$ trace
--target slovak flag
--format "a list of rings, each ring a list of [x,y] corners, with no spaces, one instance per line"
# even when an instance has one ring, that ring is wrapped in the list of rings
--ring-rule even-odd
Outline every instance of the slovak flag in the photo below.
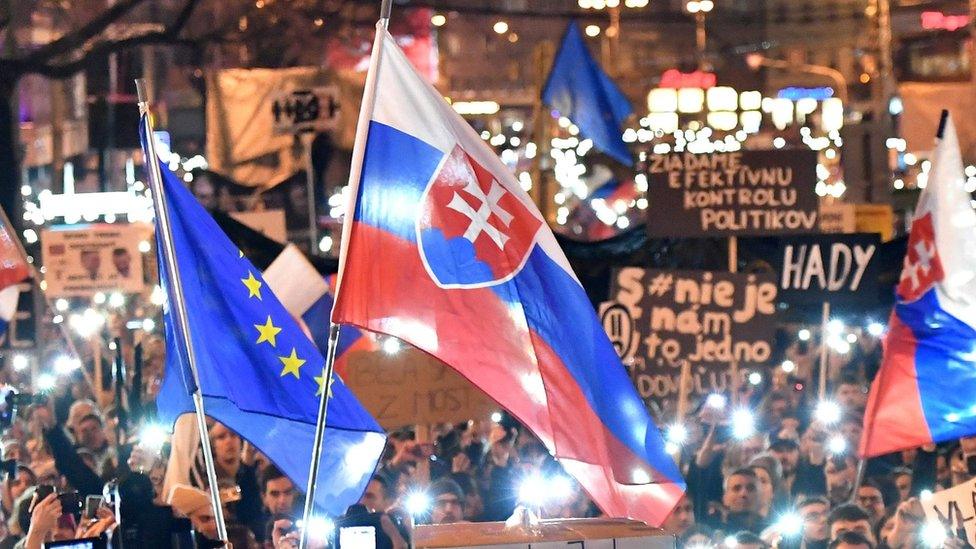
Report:
[[[540,213],[509,171],[468,124],[415,72],[388,32],[379,25],[360,116],[340,262],[334,321],[397,337],[449,364],[527,426],[609,516],[638,518],[654,525],[662,523],[684,491],[686,485],[598,320],[592,306]]]
[[[31,270],[26,260],[26,255],[6,214],[0,208],[0,335],[5,334],[8,326],[16,312],[20,291],[18,284],[30,276]]]
[[[884,342],[884,356],[881,368],[871,388],[860,449],[861,457],[872,457],[910,448],[976,434],[976,407],[972,396],[976,391],[976,234],[976,212],[964,187],[965,180],[957,136],[948,113],[944,113],[926,187],[921,192],[911,230],[902,274],[896,289],[897,299]]]

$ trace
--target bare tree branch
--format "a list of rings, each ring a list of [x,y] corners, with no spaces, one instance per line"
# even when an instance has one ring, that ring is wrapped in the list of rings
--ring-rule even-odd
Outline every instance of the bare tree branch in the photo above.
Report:
[[[83,46],[88,41],[102,32],[110,25],[123,17],[132,9],[145,0],[121,0],[77,30],[69,33],[29,54],[24,60],[35,63],[47,63],[55,58],[68,53]]]

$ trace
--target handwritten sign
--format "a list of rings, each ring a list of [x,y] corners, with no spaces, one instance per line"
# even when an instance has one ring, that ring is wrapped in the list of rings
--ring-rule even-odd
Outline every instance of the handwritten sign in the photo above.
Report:
[[[271,106],[273,118],[273,131],[277,134],[299,133],[305,131],[323,131],[334,128],[338,122],[338,114],[339,108],[337,87],[331,86],[325,86],[278,93],[272,97]]]
[[[463,421],[473,418],[488,418],[493,411],[497,411],[499,407],[472,384],[443,363],[416,349],[406,348],[392,356],[379,352],[351,352],[348,359],[345,381],[363,405],[385,429],[396,429],[408,425]]]
[[[929,521],[937,521],[945,526],[948,531],[957,532],[963,528],[970,544],[976,544],[976,478],[948,489],[937,492],[930,498],[922,502],[922,506]]]
[[[816,232],[818,227],[818,201],[814,189],[816,182],[816,152],[811,150],[769,150],[703,154],[679,153],[652,155],[648,162],[649,187],[648,234],[653,238],[791,234]]]
[[[770,359],[775,328],[777,285],[772,274],[739,274],[702,271],[674,271],[625,267],[616,272],[612,282],[611,297],[614,301],[602,304],[600,312],[604,327],[622,360],[629,366],[637,390],[646,401],[654,401],[667,413],[678,397],[681,367],[685,361],[691,364],[693,397],[727,389],[730,384],[730,365],[734,362],[744,367],[764,364]]]
[[[836,298],[848,300],[873,301],[877,299],[878,289],[880,237],[876,234],[855,234],[847,235],[836,234],[832,235],[785,237],[781,241],[777,262],[781,300],[793,303],[818,303]]]

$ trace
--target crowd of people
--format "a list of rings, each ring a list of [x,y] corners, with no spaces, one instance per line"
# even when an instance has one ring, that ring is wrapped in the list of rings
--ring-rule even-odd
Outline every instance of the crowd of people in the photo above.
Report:
[[[903,549],[930,545],[920,499],[925,494],[958,484],[976,475],[976,439],[910,450],[861,463],[856,457],[867,396],[865,377],[845,372],[832,380],[827,400],[821,401],[790,379],[774,376],[766,387],[745,386],[736,397],[715,394],[703,399],[675,437],[673,424],[666,431],[689,489],[662,527],[684,547]],[[76,370],[43,395],[9,394],[3,406],[1,507],[6,520],[0,526],[0,547],[40,549],[44,542],[104,536],[131,547],[208,547],[218,538],[217,524],[199,461],[173,440],[152,440],[136,423],[150,424],[153,406],[144,405],[139,418],[128,417],[125,408],[97,405],[89,382]],[[335,521],[337,526],[374,525],[380,547],[407,547],[415,523],[446,524],[470,521],[505,521],[526,510],[544,518],[600,517],[599,510],[538,440],[506,414],[497,413],[493,417],[425,429],[421,438],[411,427],[389,433],[388,446],[359,503]],[[297,548],[297,523],[304,497],[302,491],[255,448],[218,422],[208,427],[229,539],[235,548]],[[969,546],[958,532],[944,532],[938,543],[953,548]]]

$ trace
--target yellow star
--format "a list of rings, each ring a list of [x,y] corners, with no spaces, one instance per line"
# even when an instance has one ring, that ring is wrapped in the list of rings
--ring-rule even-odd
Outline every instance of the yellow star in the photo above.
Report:
[[[249,297],[256,297],[260,300],[263,300],[260,291],[263,284],[261,281],[254,277],[253,273],[249,271],[249,276],[245,279],[241,279],[242,283],[246,286],[249,292]]]
[[[299,372],[300,367],[306,362],[306,360],[298,358],[295,347],[291,352],[290,356],[283,357],[279,356],[279,360],[283,363],[284,367],[280,375],[283,377],[288,374],[292,374],[296,378],[300,379]]]
[[[276,335],[283,330],[273,325],[271,317],[269,315],[265,324],[263,325],[253,325],[259,332],[259,337],[256,342],[256,345],[266,341],[270,343],[273,348],[276,344]]]
[[[315,380],[318,385],[318,389],[315,396],[321,396],[323,392],[323,388],[325,384],[325,369],[323,369],[321,376],[315,376]],[[330,386],[329,393],[329,397],[332,398],[332,390]]]

